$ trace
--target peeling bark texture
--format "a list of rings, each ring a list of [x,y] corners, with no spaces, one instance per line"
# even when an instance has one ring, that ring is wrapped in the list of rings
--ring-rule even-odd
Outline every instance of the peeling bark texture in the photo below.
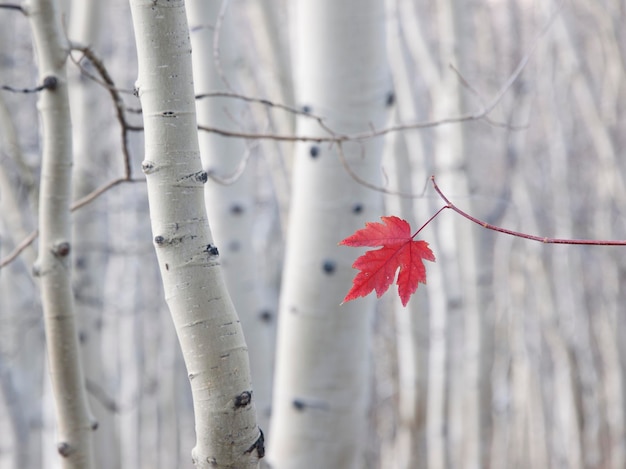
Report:
[[[41,117],[43,146],[40,199],[39,244],[39,255],[35,269],[40,276],[50,375],[57,410],[58,438],[57,448],[63,469],[93,468],[92,432],[93,423],[90,417],[79,350],[71,284],[71,220],[70,216],[72,152],[71,123],[65,66],[68,54],[68,45],[64,37],[58,5],[53,0],[36,0],[29,4],[28,13],[31,22],[39,69],[39,81],[48,87],[40,93],[38,104]]]
[[[293,189],[281,299],[269,451],[268,458],[275,469],[342,468],[364,468],[363,457],[369,398],[369,366],[370,320],[375,302],[374,296],[340,305],[356,273],[351,267],[355,254],[336,245],[339,241],[381,214],[382,199],[380,194],[355,181],[342,165],[342,159],[363,179],[376,184],[380,178],[382,140],[336,146],[297,143],[295,147]],[[325,124],[338,132],[352,133],[383,126],[387,116],[387,94],[391,86],[386,65],[383,2],[378,0],[336,2],[328,0],[301,0],[294,5],[293,54],[297,107],[325,117]],[[300,115],[297,120],[297,135],[328,135],[315,120]]]
[[[161,272],[166,298],[183,352],[193,395],[197,444],[192,451],[193,462],[197,468],[245,469],[256,468],[263,452],[258,449],[261,433],[257,426],[254,401],[240,407],[242,393],[251,390],[251,384],[247,349],[237,315],[226,288],[220,264],[219,251],[211,236],[204,203],[202,170],[198,143],[191,61],[191,50],[184,1],[139,1],[131,0],[131,8],[136,36],[139,70],[136,87],[143,109],[145,140],[145,160],[142,166],[146,175],[154,243]]]

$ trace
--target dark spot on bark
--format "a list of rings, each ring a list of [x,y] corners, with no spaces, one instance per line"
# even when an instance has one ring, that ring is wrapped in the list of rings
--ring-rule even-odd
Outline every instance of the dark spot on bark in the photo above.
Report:
[[[386,96],[386,106],[389,107],[393,106],[395,103],[395,95],[394,91],[389,91]]]
[[[358,214],[362,213],[363,209],[364,209],[363,204],[359,203],[353,204],[352,211],[354,214]]]
[[[92,431],[96,431],[97,430],[99,426],[99,422],[95,420],[94,419],[91,423],[91,429]]]
[[[315,145],[312,145],[309,151],[311,157],[313,158],[317,158],[318,154],[319,156],[320,151],[319,147]]]
[[[88,339],[88,335],[85,331],[81,330],[80,332],[79,330],[78,337],[79,343],[82,344],[86,343]]]
[[[264,441],[264,436],[263,431],[259,428],[260,435],[259,436],[255,442],[249,449],[244,452],[246,453],[250,453],[254,450],[258,451],[257,452],[257,455],[259,459],[263,458],[265,454]]]
[[[234,405],[235,409],[241,408],[246,406],[250,404],[252,400],[252,391],[245,391],[235,397],[234,401]]]
[[[56,77],[52,76],[46,76],[43,81],[43,86],[45,89],[52,90],[52,91],[56,89],[58,84],[58,81]]]
[[[206,183],[208,179],[208,175],[206,171],[201,171],[197,173],[196,172],[195,177],[196,181],[201,182],[202,184]]]
[[[262,310],[259,314],[260,319],[264,322],[268,322],[267,323],[271,322],[273,315],[271,311],[266,309],[267,310]]]
[[[302,401],[298,399],[294,399],[292,402],[293,407],[297,410],[299,411],[303,411],[307,406],[305,405],[307,404]]]
[[[312,111],[312,107],[308,105],[303,105],[301,109],[303,113],[310,114]]]
[[[57,257],[65,257],[69,255],[71,250],[70,243],[66,241],[62,241],[54,245],[52,251],[53,255]]]
[[[336,269],[336,265],[335,261],[331,260],[325,260],[323,263],[322,267],[325,273],[330,275],[334,273]]]
[[[155,168],[155,163],[149,160],[143,160],[141,164],[142,170],[145,174],[149,174],[153,172]]]
[[[219,251],[217,247],[211,244],[208,244],[205,249],[204,252],[208,253],[211,256],[215,256],[219,255]]]
[[[154,237],[154,243],[158,245],[161,245],[165,243],[165,238],[163,237],[164,236],[158,235]]]
[[[166,271],[169,271],[169,264],[167,263],[166,262],[165,267]]]
[[[73,453],[72,448],[69,443],[65,442],[59,442],[57,446],[57,450],[60,455],[65,458],[71,455],[72,451]]]
[[[240,215],[244,213],[245,209],[243,205],[238,203],[233,203],[230,208],[230,212],[234,215]]]
[[[163,111],[162,114],[162,116],[166,117],[170,117],[175,116],[175,113],[172,111]]]

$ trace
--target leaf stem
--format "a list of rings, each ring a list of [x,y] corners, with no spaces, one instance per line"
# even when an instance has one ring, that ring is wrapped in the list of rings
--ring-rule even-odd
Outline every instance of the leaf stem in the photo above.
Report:
[[[449,208],[465,218],[487,229],[517,237],[540,242],[546,244],[584,245],[605,246],[626,246],[626,240],[606,240],[584,239],[570,239],[543,237],[515,231],[496,226],[483,221],[465,212],[454,205],[443,193],[435,182],[434,174],[431,179],[434,189],[445,202],[447,204],[425,223],[426,225],[445,208]]]
[[[421,230],[425,228],[428,224],[440,214],[444,209],[451,208],[449,204],[443,206],[433,215],[411,236],[411,239],[414,239]]]

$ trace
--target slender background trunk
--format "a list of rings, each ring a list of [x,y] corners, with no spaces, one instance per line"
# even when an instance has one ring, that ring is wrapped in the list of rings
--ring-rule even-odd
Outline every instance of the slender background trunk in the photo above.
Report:
[[[34,267],[36,274],[40,276],[48,355],[48,364],[57,412],[56,416],[58,428],[57,449],[64,468],[73,469],[93,467],[92,431],[98,426],[89,413],[74,314],[74,300],[71,285],[71,253],[72,247],[70,209],[72,152],[71,125],[65,66],[68,54],[67,43],[62,36],[61,17],[57,4],[53,1],[43,0],[31,3],[29,12],[37,55],[40,82],[49,85],[40,94],[38,105],[42,120],[42,170],[40,195],[39,256]]]

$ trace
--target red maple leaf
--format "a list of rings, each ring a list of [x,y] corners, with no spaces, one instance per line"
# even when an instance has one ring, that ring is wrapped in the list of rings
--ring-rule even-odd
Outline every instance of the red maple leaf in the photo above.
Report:
[[[413,240],[417,233],[411,235],[411,229],[409,223],[395,216],[381,217],[383,223],[373,222],[366,223],[366,227],[357,231],[343,240],[338,244],[355,247],[367,246],[371,247],[382,246],[380,249],[368,251],[354,262],[352,267],[360,271],[353,280],[353,285],[343,301],[345,302],[368,295],[375,289],[378,299],[387,291],[395,277],[396,271],[400,269],[397,280],[398,290],[401,301],[404,307],[408,303],[410,296],[417,290],[419,282],[426,284],[426,272],[423,260],[435,261],[435,257],[425,241]]]

